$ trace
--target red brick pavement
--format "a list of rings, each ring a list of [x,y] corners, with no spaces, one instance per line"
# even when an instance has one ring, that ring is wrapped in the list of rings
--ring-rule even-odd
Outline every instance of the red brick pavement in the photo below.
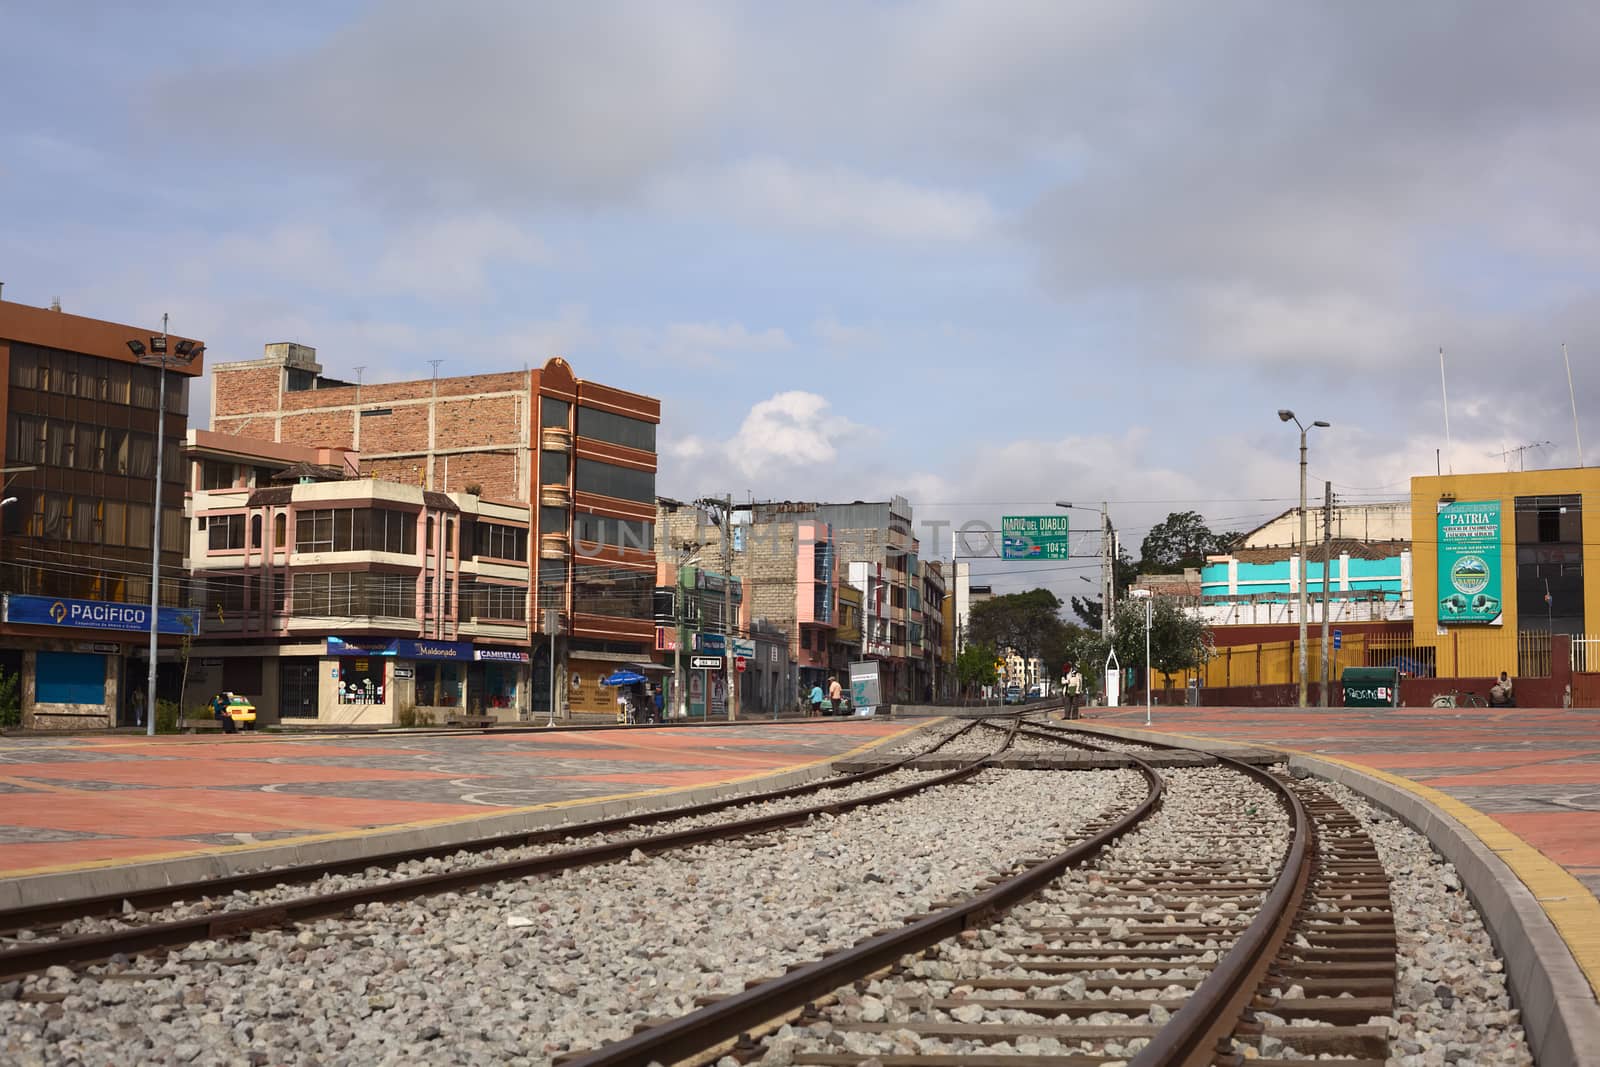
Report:
[[[860,721],[611,731],[287,739],[250,736],[166,737],[0,738],[0,877],[268,845],[316,835],[352,835],[419,823],[454,820],[745,779],[834,758],[912,728],[903,722]]]

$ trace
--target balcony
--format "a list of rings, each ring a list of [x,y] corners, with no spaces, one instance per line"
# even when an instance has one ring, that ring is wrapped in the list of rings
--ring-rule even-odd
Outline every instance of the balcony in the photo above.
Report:
[[[540,535],[539,548],[540,559],[557,560],[564,560],[569,556],[567,535],[559,533],[546,533]]]
[[[541,429],[540,443],[542,451],[570,454],[573,448],[573,436],[569,430],[564,427],[549,426]]]
[[[570,506],[572,497],[570,488],[562,484],[548,484],[542,486],[540,490],[540,502],[541,506],[566,508]]]

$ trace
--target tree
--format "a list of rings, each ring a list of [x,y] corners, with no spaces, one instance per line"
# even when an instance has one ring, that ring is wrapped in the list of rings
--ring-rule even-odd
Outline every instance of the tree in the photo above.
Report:
[[[997,597],[974,605],[969,616],[968,631],[972,643],[987,644],[996,649],[1010,649],[1025,657],[1042,657],[1047,644],[1064,624],[1060,617],[1061,601],[1048,589],[1036,589]]]
[[[1210,632],[1202,620],[1192,615],[1170,598],[1157,597],[1151,602],[1150,649],[1150,666],[1165,677],[1165,688],[1171,689],[1173,674],[1198,669],[1214,654]],[[1145,605],[1139,600],[1129,598],[1120,603],[1115,614],[1114,646],[1121,666],[1145,667]]]
[[[1181,573],[1185,568],[1200,567],[1206,556],[1220,553],[1238,535],[1218,535],[1211,531],[1200,514],[1194,511],[1170,512],[1166,519],[1152,528],[1141,543],[1141,559],[1137,570],[1142,574],[1164,574]]]
[[[997,673],[995,669],[996,651],[992,645],[969,642],[962,648],[957,657],[956,666],[957,677],[965,693],[979,686],[994,685],[997,680]]]

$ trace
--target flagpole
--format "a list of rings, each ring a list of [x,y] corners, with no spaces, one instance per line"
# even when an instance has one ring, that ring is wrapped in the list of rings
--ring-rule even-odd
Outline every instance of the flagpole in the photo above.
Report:
[[[1584,466],[1583,451],[1581,441],[1581,433],[1579,429],[1578,415],[1569,356],[1566,343],[1562,343],[1562,349],[1569,387],[1569,398],[1571,402],[1574,427],[1578,456],[1578,464],[1580,468]]]

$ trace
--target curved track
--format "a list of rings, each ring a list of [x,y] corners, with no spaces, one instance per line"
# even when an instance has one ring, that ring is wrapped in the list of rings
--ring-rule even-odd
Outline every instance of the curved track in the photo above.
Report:
[[[563,1067],[711,1060],[730,1048],[746,1063],[764,1055],[753,1037],[762,1033],[785,1045],[776,1062],[841,1066],[872,1058],[887,1067],[953,1067],[958,1064],[1093,1064],[1122,1059],[1140,1066],[1237,1062],[1275,1051],[1274,1064],[1331,1053],[1361,1057],[1345,1063],[1370,1067],[1386,1056],[1386,1030],[1361,1024],[1392,1009],[1394,945],[1386,882],[1371,844],[1338,805],[1316,791],[1232,760],[1208,771],[1181,770],[1195,821],[1177,847],[1151,829],[1170,791],[1151,764],[1131,756],[1148,785],[1144,800],[1096,832],[973,897],[683,1016],[644,1028],[630,1038],[561,1060]],[[1278,806],[1288,835],[1276,872],[1263,867],[1250,836],[1256,808],[1229,812],[1217,786],[1188,779],[1222,773],[1242,777]],[[1015,724],[1026,733],[1094,750],[1092,740]],[[1155,844],[1141,856],[1135,842],[1148,828]]]

